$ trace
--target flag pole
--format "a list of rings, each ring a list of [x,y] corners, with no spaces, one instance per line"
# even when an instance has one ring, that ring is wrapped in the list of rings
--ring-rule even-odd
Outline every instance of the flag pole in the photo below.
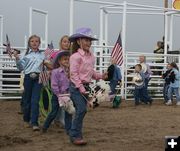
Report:
[[[166,14],[167,10],[165,9],[168,8],[168,0],[164,0],[164,55],[167,55],[167,44],[168,38],[167,40],[168,36],[168,16]],[[167,56],[165,56],[164,61],[165,64],[167,60]]]
[[[125,68],[125,58],[126,42],[126,25],[127,9],[127,4],[125,0],[123,4],[124,5],[123,10],[123,15],[122,30],[122,46],[123,58],[122,69],[121,67],[122,73],[121,71],[122,75],[122,81],[125,81],[125,71],[126,73]],[[122,82],[121,95],[123,99],[126,99],[127,97],[125,87],[126,89],[125,84],[125,82]]]

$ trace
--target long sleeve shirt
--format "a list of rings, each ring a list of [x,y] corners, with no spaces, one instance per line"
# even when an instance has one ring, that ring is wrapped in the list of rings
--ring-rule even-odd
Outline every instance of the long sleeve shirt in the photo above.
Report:
[[[54,94],[58,97],[59,93],[60,94],[68,93],[69,89],[69,85],[70,81],[67,76],[63,68],[59,67],[60,68],[54,69],[52,70],[51,77],[51,88]]]
[[[145,78],[145,79],[149,79],[150,77],[151,74],[152,76],[152,72],[149,65],[145,63],[141,63],[143,74],[144,72]]]
[[[43,61],[45,57],[44,52],[40,50],[36,52],[30,50],[30,52],[26,55],[22,57],[20,57],[20,59],[16,61],[17,68],[21,71],[24,71],[24,74],[28,74],[33,72],[40,73],[41,71],[41,66]]]
[[[95,62],[95,58],[93,54],[91,52],[87,53],[83,51],[85,50],[79,49],[78,50],[78,51],[71,56],[70,59],[70,79],[73,84],[74,82],[75,87],[80,89],[81,92],[85,92],[85,87],[84,89],[83,83],[90,83],[92,79],[96,79],[97,80],[102,78],[102,74],[95,72],[94,67]]]
[[[171,72],[174,72],[175,76],[174,82],[170,82],[170,87],[176,88],[180,88],[180,73],[177,69],[173,68]]]

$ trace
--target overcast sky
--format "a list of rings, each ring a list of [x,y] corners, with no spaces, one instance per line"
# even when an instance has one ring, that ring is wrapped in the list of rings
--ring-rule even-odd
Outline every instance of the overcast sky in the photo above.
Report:
[[[49,43],[52,39],[55,46],[58,47],[58,42],[61,36],[69,33],[69,0],[0,0],[0,15],[4,15],[4,40],[7,32],[11,41],[12,45],[17,46],[24,46],[24,36],[28,35],[29,21],[29,7],[38,8],[49,12],[49,20],[48,37]],[[154,49],[157,41],[162,39],[164,31],[164,20],[163,16],[155,16],[133,15],[128,15],[127,22],[127,50],[132,51],[148,52],[152,52]],[[99,38],[99,6],[101,5],[83,3],[81,2],[75,2],[75,9],[74,14],[75,18],[74,29],[81,27],[88,27],[92,28],[94,34],[96,34]],[[109,44],[113,45],[116,40],[122,24],[122,15],[110,15],[109,20],[109,32],[108,30],[109,38]],[[33,33],[43,36],[44,26],[44,18],[39,15],[37,16],[33,15]],[[174,49],[180,48],[179,38],[180,26],[180,17],[175,17],[174,32]],[[156,6],[163,6],[163,0],[128,0],[128,2],[140,4],[146,4]],[[105,1],[117,2],[121,3],[124,0],[100,0]]]

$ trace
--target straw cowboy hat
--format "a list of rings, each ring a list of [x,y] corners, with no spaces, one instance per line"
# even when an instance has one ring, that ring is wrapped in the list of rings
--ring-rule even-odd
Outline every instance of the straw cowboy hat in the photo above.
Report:
[[[80,28],[78,29],[77,29],[75,34],[71,35],[69,38],[70,41],[73,42],[77,39],[80,38],[87,38],[93,41],[99,40],[97,38],[93,37],[92,32],[93,31],[89,28]]]

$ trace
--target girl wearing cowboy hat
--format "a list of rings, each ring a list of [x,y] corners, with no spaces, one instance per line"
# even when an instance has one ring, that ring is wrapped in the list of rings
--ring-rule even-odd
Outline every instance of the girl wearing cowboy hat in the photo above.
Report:
[[[53,120],[56,118],[59,108],[60,104],[62,106],[66,106],[69,100],[67,99],[61,99],[63,98],[62,94],[68,94],[69,92],[69,82],[70,84],[69,77],[69,58],[70,54],[69,51],[62,51],[60,52],[59,52],[55,60],[53,65],[54,69],[52,70],[51,77],[51,86],[53,94],[52,99],[52,110],[49,114],[44,123],[43,128],[43,132],[46,132]],[[68,114],[70,113],[65,112],[65,127],[67,134],[68,134],[71,127],[72,115]],[[62,107],[61,108],[62,110]]]
[[[88,86],[92,79],[97,79],[95,80],[103,79],[107,78],[107,73],[103,74],[103,75],[94,71],[95,58],[93,54],[90,49],[93,40],[98,40],[92,36],[92,33],[90,28],[81,28],[76,31],[76,33],[71,36],[70,35],[69,41],[73,42],[72,49],[72,54],[70,58],[70,81],[71,79],[70,88],[70,94],[76,110],[74,120],[73,118],[71,129],[69,135],[71,140],[73,144],[78,145],[86,145],[86,141],[84,141],[82,134],[82,132],[83,120],[87,111],[87,107],[86,90],[85,88]]]

